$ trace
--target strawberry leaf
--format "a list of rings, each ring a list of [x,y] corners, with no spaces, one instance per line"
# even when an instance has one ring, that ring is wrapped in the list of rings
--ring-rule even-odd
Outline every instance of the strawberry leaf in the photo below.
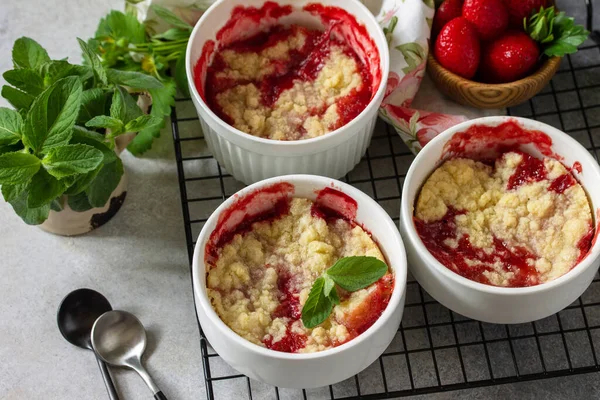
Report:
[[[545,8],[541,7],[539,12],[535,14],[528,20],[524,20],[525,29],[531,38],[540,44],[545,55],[549,57],[557,56],[561,57],[567,54],[575,53],[580,45],[587,39],[589,32],[581,25],[575,25],[575,20],[571,17],[567,17],[564,12],[556,12],[554,7]]]

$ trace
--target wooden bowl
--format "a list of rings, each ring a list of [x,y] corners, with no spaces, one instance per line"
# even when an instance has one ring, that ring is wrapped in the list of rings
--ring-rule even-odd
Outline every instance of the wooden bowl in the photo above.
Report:
[[[561,57],[552,57],[545,61],[536,72],[522,79],[513,82],[498,84],[489,84],[473,81],[462,77],[451,72],[438,63],[430,52],[427,66],[429,74],[439,90],[459,103],[478,108],[505,108],[517,105],[532,98],[547,85],[558,69],[561,61]]]

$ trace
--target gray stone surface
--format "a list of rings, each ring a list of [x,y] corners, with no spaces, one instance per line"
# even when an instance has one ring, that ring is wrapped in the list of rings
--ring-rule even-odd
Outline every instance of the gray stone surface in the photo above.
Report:
[[[91,287],[104,293],[116,308],[134,312],[147,327],[150,341],[146,359],[149,370],[169,399],[206,399],[200,355],[199,336],[194,313],[171,133],[167,130],[148,155],[138,160],[125,153],[124,160],[130,182],[127,200],[118,215],[105,226],[83,237],[65,238],[47,234],[37,228],[24,225],[8,205],[0,201],[0,393],[0,400],[43,399],[105,399],[106,395],[93,354],[75,348],[63,340],[56,327],[55,311],[63,295],[78,287]],[[24,35],[35,38],[55,57],[80,58],[75,36],[86,38],[93,34],[98,20],[112,7],[121,8],[122,0],[0,0],[0,72],[11,68],[10,50],[15,39]],[[600,374],[589,374],[415,397],[421,399],[600,399]],[[420,309],[421,296],[412,284],[408,290],[405,322],[406,348],[430,347],[428,333],[409,326],[422,326],[424,319],[439,326],[429,332],[433,346],[454,344],[448,311],[435,304],[427,304],[425,316]],[[467,380],[490,379],[481,344],[467,345],[481,340],[480,333],[471,329],[472,321],[457,326],[456,336],[461,346]],[[405,355],[394,355],[383,359],[389,391],[411,388]],[[462,382],[457,349],[439,349],[434,352],[442,384]],[[113,370],[122,399],[150,399],[150,394],[138,377],[131,371]],[[431,352],[410,353],[415,386],[436,386]],[[542,340],[547,370],[567,368],[561,337],[551,335]],[[220,399],[248,398],[246,379],[215,382],[215,398]],[[496,377],[515,374],[506,341],[499,341],[493,356],[493,372]],[[383,391],[381,369],[375,364],[359,375],[363,395]],[[577,350],[588,338],[572,335],[566,338],[574,367],[590,365],[590,352],[585,348]],[[214,160],[186,162],[186,176],[206,176],[218,173]],[[398,197],[395,177],[378,181],[374,187],[379,197]],[[220,195],[220,186],[188,183],[191,197]],[[575,329],[580,326],[582,317],[578,308],[560,312],[560,322]],[[335,397],[357,395],[353,379],[333,386]],[[273,388],[252,381],[253,399],[275,398]],[[484,324],[482,328],[486,340],[507,338],[504,327]],[[217,356],[211,359],[213,376],[236,373]],[[555,332],[559,320],[554,316],[535,323],[538,332]],[[372,156],[391,154],[386,140],[375,141],[370,150]],[[190,205],[195,216],[207,215],[219,202]],[[534,354],[518,366],[526,372],[539,371],[539,361]],[[599,305],[585,308],[589,323],[598,327],[600,319]],[[510,328],[511,338],[531,334],[532,324],[524,324]],[[182,136],[198,136],[198,122],[181,123]],[[204,142],[190,142],[183,150],[198,155],[207,153]],[[598,302],[598,282],[581,298],[584,304]],[[330,398],[328,389],[315,389],[306,392],[309,399]],[[359,165],[350,175],[351,179],[369,178],[368,167]],[[413,157],[396,157],[398,173],[405,173]],[[537,113],[555,110],[552,102],[534,102]],[[223,182],[228,195],[242,185],[227,177]],[[300,391],[280,390],[282,399],[302,399]],[[402,352],[405,345],[399,335],[387,352]],[[194,117],[193,108],[183,102],[180,117]],[[383,204],[393,217],[397,217],[397,200]],[[398,137],[389,142],[396,153],[406,150]],[[375,167],[377,173],[387,178],[389,162]],[[374,195],[371,183],[356,184],[368,193]],[[592,332],[596,349],[600,348],[599,329]],[[524,338],[522,352],[527,355],[531,347]],[[556,77],[557,85],[573,85]],[[201,226],[193,226],[195,235]],[[452,314],[456,322],[462,317]],[[0,107],[7,104],[0,98]]]

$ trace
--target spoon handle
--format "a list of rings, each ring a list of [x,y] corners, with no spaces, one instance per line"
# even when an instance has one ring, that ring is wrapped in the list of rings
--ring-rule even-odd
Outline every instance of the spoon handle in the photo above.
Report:
[[[99,358],[97,354],[93,353],[96,355],[97,362],[103,378],[108,394],[110,400],[120,400],[118,395],[111,376],[106,363]]]
[[[154,394],[154,396],[155,400],[167,400],[166,396],[164,395],[162,391],[160,391]]]

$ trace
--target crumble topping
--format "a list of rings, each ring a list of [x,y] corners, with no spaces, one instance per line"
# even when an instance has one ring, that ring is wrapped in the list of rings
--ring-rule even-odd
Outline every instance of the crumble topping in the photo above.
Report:
[[[521,152],[507,152],[496,160],[494,167],[469,159],[451,159],[438,167],[425,183],[416,202],[415,223],[422,239],[434,256],[447,267],[470,279],[498,286],[530,286],[550,281],[563,275],[576,265],[589,250],[593,231],[591,208],[584,190],[567,169],[558,161],[548,158],[540,160]]]
[[[301,311],[314,281],[340,258],[348,256],[372,256],[384,261],[384,257],[374,240],[359,226],[340,218],[325,219],[312,212],[313,202],[302,198],[295,198],[290,201],[289,212],[273,220],[254,222],[249,231],[236,234],[230,242],[222,247],[214,265],[207,265],[207,292],[215,311],[226,324],[239,335],[255,344],[280,351],[305,353],[325,350],[347,342],[370,327],[385,309],[393,288],[393,277],[390,272],[372,286],[350,293],[338,288],[341,302],[324,323],[312,329],[305,328],[301,320]]]
[[[321,32],[294,25],[289,28],[278,27],[242,42],[238,42],[218,51],[208,71],[206,86],[209,106],[223,119],[239,130],[255,136],[278,140],[296,140],[317,137],[339,128],[349,122],[363,110],[371,99],[371,76],[358,57],[348,45],[329,36],[329,31]]]

